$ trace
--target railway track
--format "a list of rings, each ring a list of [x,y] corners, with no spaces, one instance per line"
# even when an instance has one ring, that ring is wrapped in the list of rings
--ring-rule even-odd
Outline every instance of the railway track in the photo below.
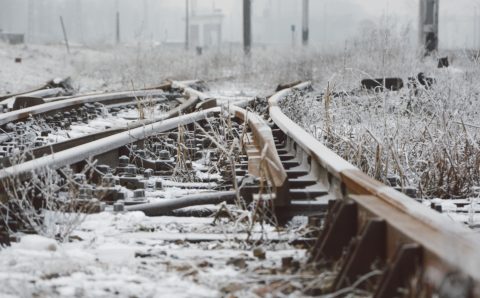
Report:
[[[326,277],[314,283],[309,279],[306,295],[331,294],[336,297],[358,292],[375,297],[431,296],[448,297],[480,297],[480,243],[476,234],[394,189],[372,179],[328,149],[289,119],[277,104],[294,89],[309,90],[309,82],[286,87],[270,97],[264,116],[245,108],[255,103],[251,99],[238,104],[225,104],[192,87],[192,82],[172,82],[154,90],[125,93],[68,98],[0,115],[0,123],[5,129],[5,141],[1,146],[12,145],[5,150],[3,167],[0,172],[3,203],[25,195],[42,206],[46,199],[39,183],[51,170],[59,176],[52,197],[62,203],[73,196],[74,207],[95,212],[103,210],[118,212],[140,211],[153,216],[192,213],[182,208],[194,206],[215,205],[225,202],[244,209],[251,207],[254,219],[270,212],[277,223],[282,224],[296,216],[308,216],[313,231],[294,241],[277,239],[291,245],[301,243],[310,250],[301,270]],[[85,104],[93,104],[93,109],[87,112],[86,120],[104,116],[94,103],[101,103],[108,113],[118,113],[125,108],[134,112],[138,97],[156,97],[155,105],[169,103],[161,117],[154,117],[148,120],[136,119],[135,124],[49,144],[40,144],[31,149],[29,155],[13,163],[10,154],[24,149],[19,137],[25,130],[24,121],[34,115],[44,118],[62,112],[64,117]],[[12,217],[13,226],[20,226],[21,218]],[[219,209],[199,212],[213,215]],[[204,237],[194,241],[209,241]]]
[[[3,159],[3,166],[9,165],[9,156],[18,149],[25,153],[25,158],[30,158],[56,152],[98,139],[157,121],[174,117],[180,113],[184,113],[193,108],[198,102],[198,98],[191,98],[187,95],[185,96],[173,89],[170,82],[161,86],[147,90],[128,92],[121,92],[106,94],[97,94],[67,98],[52,98],[49,103],[43,104],[8,112],[0,115],[0,123],[4,127],[3,132],[0,136],[0,155]]]

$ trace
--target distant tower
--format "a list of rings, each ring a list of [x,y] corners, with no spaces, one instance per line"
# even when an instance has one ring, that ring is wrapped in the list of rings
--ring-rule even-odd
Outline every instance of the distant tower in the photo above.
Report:
[[[438,48],[439,19],[439,0],[420,0],[420,17],[419,32],[420,44],[424,47],[425,51],[425,56],[437,50]]]

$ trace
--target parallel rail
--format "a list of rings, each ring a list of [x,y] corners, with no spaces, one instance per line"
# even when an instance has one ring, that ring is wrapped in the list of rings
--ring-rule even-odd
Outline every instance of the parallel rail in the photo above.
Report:
[[[52,102],[3,114],[0,114],[0,123],[5,124],[16,120],[21,120],[34,115],[53,114],[64,111],[68,111],[86,103],[99,102],[107,106],[119,106],[136,103],[146,97],[167,95],[163,92],[168,91],[172,88],[172,83],[167,83],[158,87],[146,90],[135,92],[119,92],[111,94],[87,95],[64,99],[56,100]],[[186,93],[187,99],[181,101],[180,105],[172,109],[163,115],[154,119],[137,121],[125,127],[108,129],[104,131],[52,144],[49,144],[42,147],[33,148],[25,158],[30,159],[45,155],[52,154],[97,140],[122,132],[175,117],[187,113],[194,110],[196,105],[203,100],[199,95]],[[9,158],[4,158],[2,161],[4,167],[10,165]],[[173,82],[173,84],[182,85],[182,83]]]
[[[295,90],[308,89],[310,84],[304,83],[281,90],[269,99],[269,121],[238,106],[218,107],[216,101],[205,94],[189,87],[188,83],[173,82],[170,86],[182,89],[188,97],[179,109],[170,113],[168,118],[126,131],[107,133],[97,140],[89,140],[67,144],[55,153],[0,170],[0,180],[21,176],[28,177],[35,170],[46,167],[55,169],[70,165],[80,165],[84,160],[93,158],[102,163],[116,164],[126,145],[143,142],[146,138],[228,112],[236,120],[248,126],[248,131],[242,140],[244,152],[248,158],[248,163],[239,165],[236,170],[237,176],[252,175],[271,186],[278,219],[289,218],[295,215],[317,215],[326,213],[321,233],[317,236],[311,249],[309,262],[315,269],[335,271],[336,277],[331,285],[319,284],[312,294],[336,292],[344,288],[357,287],[370,291],[377,297],[416,296],[430,296],[437,295],[448,297],[460,292],[464,297],[480,297],[480,241],[474,232],[452,221],[401,193],[371,178],[326,147],[286,116],[279,107],[279,102]],[[208,201],[198,196],[190,199],[200,202],[217,202],[226,198],[230,201],[238,196],[231,189],[224,193],[207,195]],[[129,208],[155,214],[174,207],[161,204],[153,204]],[[248,197],[260,187],[250,185],[248,191],[240,189],[241,196]],[[5,123],[19,119],[11,115],[5,118]],[[181,115],[195,106],[198,111]],[[186,206],[179,200],[174,206]]]
[[[105,94],[99,94],[73,97],[45,103],[40,105],[0,114],[0,127],[11,122],[23,120],[32,116],[47,115],[53,113],[70,110],[81,106],[87,103],[99,102],[105,105],[121,104],[130,103],[135,103],[138,99],[142,99],[149,96],[155,96],[164,95],[165,90],[171,89],[171,84],[167,83],[154,90],[140,91],[134,91],[120,92]]]
[[[109,136],[61,151],[37,158],[20,164],[5,168],[0,171],[0,181],[4,180],[10,177],[23,176],[28,177],[33,171],[44,168],[56,169],[78,163],[90,158],[97,159],[100,163],[109,160],[116,160],[119,156],[118,149],[129,144],[142,141],[159,133],[174,129],[181,125],[185,125],[211,117],[213,113],[219,113],[219,108],[213,108],[213,109],[192,113],[171,119],[154,123]]]
[[[163,89],[167,90],[172,88],[181,90],[187,99],[181,100],[181,104],[164,115],[153,120],[139,121],[125,128],[112,129],[33,149],[21,164],[10,165],[8,161],[3,162],[4,167],[0,171],[0,196],[0,201],[6,201],[8,194],[4,190],[5,182],[14,179],[18,181],[24,181],[30,178],[35,172],[45,168],[54,169],[59,169],[66,166],[70,166],[80,171],[86,159],[94,159],[100,164],[105,163],[115,166],[119,157],[126,152],[123,148],[131,143],[143,143],[146,139],[162,133],[212,117],[221,112],[215,100],[191,88],[190,85],[198,81],[180,82],[175,81],[164,85],[159,89],[152,90],[155,92],[159,90],[162,95]],[[79,104],[101,101],[105,104],[114,104],[127,103],[138,96],[146,96],[153,93],[150,89],[147,94],[144,90],[139,94],[118,93],[92,96],[84,96],[40,105],[22,110],[0,115],[0,122],[14,121],[27,110],[38,115],[56,112],[63,109],[68,109]]]

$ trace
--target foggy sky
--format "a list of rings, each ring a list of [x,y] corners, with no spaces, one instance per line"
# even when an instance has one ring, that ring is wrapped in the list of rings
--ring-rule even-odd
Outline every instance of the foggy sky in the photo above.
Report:
[[[26,33],[30,42],[61,42],[63,37],[58,19],[61,14],[64,18],[68,32],[73,43],[88,44],[114,43],[115,36],[115,17],[117,9],[121,15],[121,28],[122,42],[132,43],[143,41],[163,43],[182,43],[185,38],[185,0],[13,0],[0,0],[0,29],[9,32]],[[311,44],[329,46],[341,46],[348,40],[359,35],[360,29],[365,26],[403,26],[410,25],[412,40],[415,40],[418,23],[418,0],[310,0],[310,27]],[[300,44],[301,16],[301,0],[253,0],[253,35],[255,44],[268,44],[289,46],[292,42],[291,26],[295,25],[294,42]],[[480,0],[440,0],[440,48],[461,48],[480,46]],[[197,13],[208,13],[220,8],[225,16],[222,23],[222,41],[228,43],[240,43],[242,39],[242,0],[190,0]],[[34,8],[29,10],[29,4]]]

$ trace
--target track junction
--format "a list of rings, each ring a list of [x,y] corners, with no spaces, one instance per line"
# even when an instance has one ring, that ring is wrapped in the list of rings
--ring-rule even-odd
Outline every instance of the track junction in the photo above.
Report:
[[[268,270],[269,281],[258,277],[260,296],[277,291],[285,295],[297,291],[305,295],[397,297],[475,297],[480,296],[480,241],[474,232],[458,224],[396,190],[371,178],[327,148],[286,116],[279,107],[279,102],[293,91],[309,92],[311,84],[307,82],[282,86],[267,100],[257,99],[213,98],[202,83],[197,81],[180,82],[172,81],[151,89],[113,93],[55,97],[59,93],[47,91],[53,86],[46,86],[43,93],[27,93],[4,99],[4,113],[0,114],[1,198],[5,222],[1,239],[7,245],[15,241],[14,232],[36,232],[30,215],[24,213],[28,201],[35,210],[58,208],[66,212],[96,213],[100,212],[123,213],[142,211],[146,216],[208,217],[221,225],[222,218],[238,221],[247,217],[250,223],[267,223],[280,228],[295,217],[308,217],[306,228],[292,238],[288,233],[267,233],[268,243],[283,244],[293,251],[297,249],[306,253],[295,254],[296,259],[284,253]],[[235,234],[234,239],[253,244],[253,259],[231,258],[226,264],[242,269],[249,263],[262,262],[270,248],[259,248],[266,234],[253,228]],[[224,235],[214,229],[201,234],[170,235],[161,239],[168,242],[205,243],[224,240]],[[45,215],[38,215],[34,222],[38,224],[45,220]],[[231,287],[223,292],[234,295],[237,289]],[[283,281],[297,279],[295,287]],[[251,283],[255,283],[257,276],[251,275]]]

